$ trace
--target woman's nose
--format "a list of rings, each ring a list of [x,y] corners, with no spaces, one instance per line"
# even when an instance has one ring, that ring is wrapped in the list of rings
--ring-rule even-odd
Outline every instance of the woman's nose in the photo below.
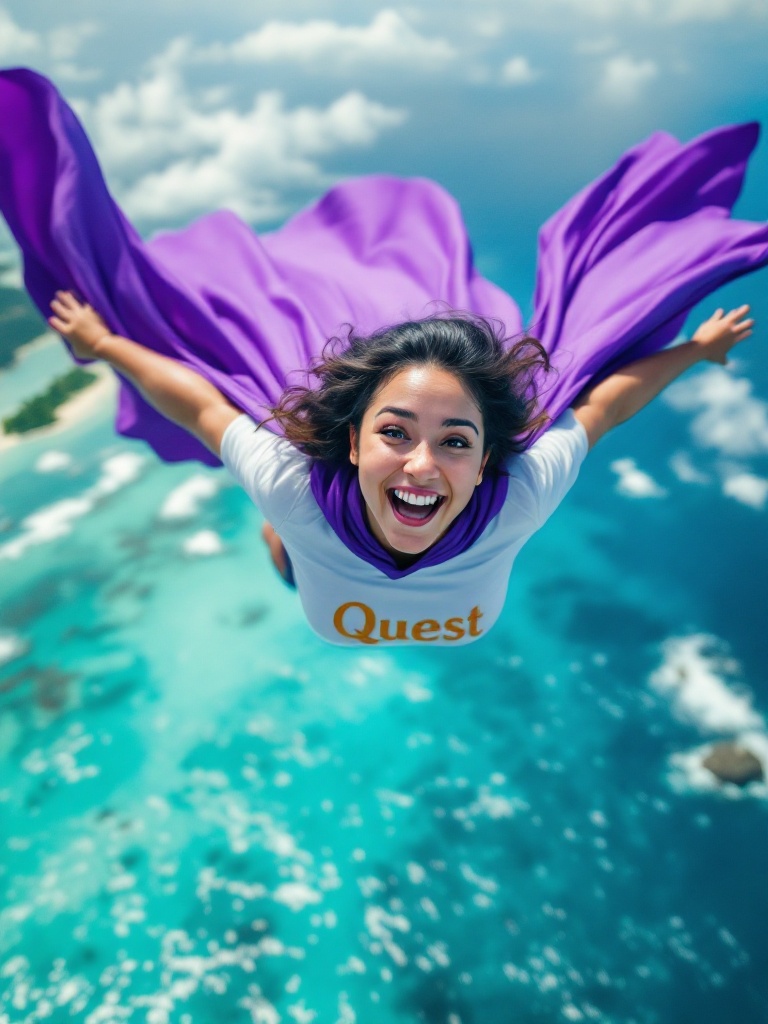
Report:
[[[427,441],[423,441],[411,451],[404,467],[406,474],[421,479],[434,479],[439,473],[431,447]]]

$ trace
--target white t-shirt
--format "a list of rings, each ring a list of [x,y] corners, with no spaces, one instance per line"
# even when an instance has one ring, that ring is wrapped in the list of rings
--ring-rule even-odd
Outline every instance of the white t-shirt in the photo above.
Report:
[[[227,427],[222,440],[221,459],[282,539],[293,565],[297,587],[309,624],[323,639],[339,645],[365,647],[413,644],[466,645],[488,632],[502,611],[514,558],[527,539],[546,521],[572,485],[588,449],[587,432],[569,409],[525,452],[509,460],[509,489],[503,508],[469,549],[446,561],[393,580],[348,549],[331,528],[313,496],[310,485],[310,461],[291,444],[242,414]]]

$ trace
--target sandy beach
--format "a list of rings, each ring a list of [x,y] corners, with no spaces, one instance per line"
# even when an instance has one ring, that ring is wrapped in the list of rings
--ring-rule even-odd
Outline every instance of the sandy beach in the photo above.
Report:
[[[20,434],[10,434],[0,433],[0,452],[24,443],[36,440],[55,437],[90,416],[105,403],[116,400],[118,388],[117,378],[110,368],[104,364],[89,364],[88,369],[96,374],[98,379],[82,390],[76,393],[56,410],[56,423]]]

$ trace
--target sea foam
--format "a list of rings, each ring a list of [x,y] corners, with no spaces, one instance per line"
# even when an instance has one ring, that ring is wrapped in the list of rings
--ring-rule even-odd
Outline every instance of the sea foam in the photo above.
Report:
[[[0,546],[0,558],[15,559],[20,557],[31,547],[55,540],[72,532],[75,521],[91,512],[99,500],[115,493],[123,487],[136,480],[145,461],[144,456],[128,452],[112,456],[104,461],[100,478],[79,496],[60,500],[38,510],[26,517],[21,523],[22,531],[19,536]]]
[[[669,638],[662,645],[664,662],[650,677],[650,684],[657,691],[671,700],[674,713],[681,719],[694,725],[703,732],[729,733],[764,728],[764,719],[753,708],[750,694],[736,692],[727,685],[723,676],[734,676],[738,670],[737,662],[708,651],[716,649],[717,639],[705,634]]]
[[[164,520],[192,519],[199,511],[202,502],[214,496],[222,486],[221,482],[210,476],[196,474],[185,481],[170,492],[167,496],[159,512],[159,517]]]
[[[634,460],[630,458],[622,458],[611,463],[611,470],[617,474],[619,478],[616,485],[618,492],[628,497],[641,498],[658,498],[666,496],[666,490],[656,483],[651,476],[638,468]]]

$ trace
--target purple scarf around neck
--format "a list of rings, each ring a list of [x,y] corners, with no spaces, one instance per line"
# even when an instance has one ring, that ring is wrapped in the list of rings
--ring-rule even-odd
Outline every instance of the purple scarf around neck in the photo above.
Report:
[[[310,473],[311,489],[316,501],[333,530],[348,549],[391,579],[400,579],[426,567],[439,564],[464,552],[475,542],[502,508],[508,489],[508,477],[500,472],[486,473],[480,485],[475,488],[470,502],[454,521],[443,536],[411,565],[400,569],[391,554],[384,549],[368,528],[365,506],[356,471],[351,465],[337,468],[315,462]]]

